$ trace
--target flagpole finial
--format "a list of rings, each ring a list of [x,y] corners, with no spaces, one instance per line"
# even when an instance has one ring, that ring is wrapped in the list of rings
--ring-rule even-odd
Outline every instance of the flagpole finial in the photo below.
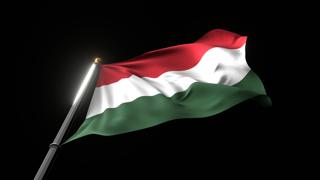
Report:
[[[100,64],[102,60],[100,60],[102,59],[98,57],[94,59],[94,63],[96,64]]]

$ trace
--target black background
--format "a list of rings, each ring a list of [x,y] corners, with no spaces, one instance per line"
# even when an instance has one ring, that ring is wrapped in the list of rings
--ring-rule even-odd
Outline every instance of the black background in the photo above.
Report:
[[[274,108],[277,104],[275,88],[275,65],[278,60],[274,58],[277,51],[271,51],[270,46],[274,44],[274,31],[282,32],[277,23],[281,22],[286,23],[285,17],[271,15],[272,9],[262,10],[262,5],[245,9],[234,4],[221,6],[213,2],[209,4],[198,5],[192,4],[143,4],[127,5],[95,4],[47,4],[43,6],[34,5],[22,6],[16,11],[20,12],[11,23],[15,30],[12,32],[19,42],[16,46],[17,52],[13,56],[17,58],[15,72],[16,102],[18,102],[16,115],[23,127],[19,139],[28,147],[23,152],[22,172],[17,174],[25,179],[32,179],[37,171],[48,149],[48,145],[52,142],[70,107],[77,90],[94,57],[100,56],[104,63],[109,63],[123,61],[148,51],[174,45],[193,42],[207,32],[215,28],[220,28],[248,36],[247,47],[247,63],[261,78],[269,95],[273,101],[273,107],[262,107],[251,99],[213,117],[194,119],[175,120],[158,126],[135,132],[110,137],[88,136],[62,146],[47,174],[46,179],[110,179],[115,177],[144,178],[152,179],[158,177],[171,178],[173,174],[183,179],[195,174],[199,180],[203,176],[214,177],[218,174],[255,177],[272,177],[282,171],[288,162],[283,149],[286,143],[283,138],[282,121],[274,117]],[[83,122],[93,90],[92,85],[79,110],[67,135],[70,136]]]

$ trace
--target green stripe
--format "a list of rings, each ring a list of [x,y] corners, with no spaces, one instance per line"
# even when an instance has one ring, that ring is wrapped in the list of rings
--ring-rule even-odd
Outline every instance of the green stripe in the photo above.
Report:
[[[233,86],[228,86],[215,84],[201,83],[197,82],[192,84],[186,91],[180,92],[171,97],[167,97],[161,94],[153,96],[143,96],[131,102],[125,103],[116,108],[109,108],[102,113],[85,120],[84,122],[75,134],[65,142],[69,142],[73,140],[90,134],[94,134],[108,136],[125,133],[150,127],[175,119],[190,118],[198,118],[211,116],[221,112],[239,103],[251,98],[259,96],[261,101],[264,99],[265,103],[271,103],[266,95],[265,90],[262,83],[258,77],[254,72],[250,71],[242,81]]]

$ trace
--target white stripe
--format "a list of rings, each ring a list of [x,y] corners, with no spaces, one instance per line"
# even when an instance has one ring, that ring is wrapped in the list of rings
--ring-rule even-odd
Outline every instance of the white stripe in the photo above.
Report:
[[[115,108],[124,103],[133,101],[142,96],[153,96],[158,94],[162,94],[168,97],[172,96],[178,92],[182,92],[189,88],[192,83],[197,82],[203,82],[207,83],[228,85],[230,86],[235,84],[242,80],[249,71],[250,69],[246,63],[245,54],[245,45],[238,49],[214,48],[208,50],[202,57],[197,65],[190,69],[182,71],[168,71],[156,78],[143,77],[143,78],[133,75],[127,78],[122,79],[117,82],[107,85],[99,87],[95,89],[87,115],[87,119],[103,112],[108,108]]]

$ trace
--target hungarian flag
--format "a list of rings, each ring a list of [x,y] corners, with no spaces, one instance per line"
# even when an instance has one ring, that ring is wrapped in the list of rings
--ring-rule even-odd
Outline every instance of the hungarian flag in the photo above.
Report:
[[[67,142],[87,135],[94,134],[108,136],[120,134],[151,127],[175,119],[208,117],[224,111],[233,106],[251,98],[262,100],[267,103],[270,102],[266,94],[263,84],[256,74],[251,70],[246,61],[245,55],[246,41],[247,37],[243,36],[227,31],[219,29],[215,29],[206,34],[194,43],[179,45],[148,52],[130,60],[118,63],[101,65],[100,70],[95,89],[87,114],[86,119],[77,131]]]

